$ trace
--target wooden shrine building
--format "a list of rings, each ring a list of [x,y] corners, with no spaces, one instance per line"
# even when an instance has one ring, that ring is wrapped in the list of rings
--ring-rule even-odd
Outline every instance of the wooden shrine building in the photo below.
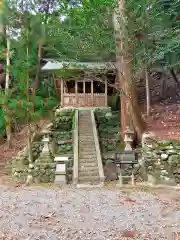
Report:
[[[96,63],[92,62],[88,63],[80,62],[77,63],[73,62],[60,62],[53,60],[47,60],[47,63],[42,67],[42,71],[47,71],[45,72],[53,73],[54,77],[54,86],[59,95],[61,99],[61,106],[64,107],[108,107],[108,89],[107,78],[103,78],[103,73],[109,71],[116,71],[115,64],[111,62],[105,63]],[[81,76],[75,78],[66,79],[58,78],[58,70],[68,71],[77,70],[83,72],[90,72],[99,73],[99,78],[93,78],[93,74],[85,74]],[[100,79],[99,81],[96,79]]]

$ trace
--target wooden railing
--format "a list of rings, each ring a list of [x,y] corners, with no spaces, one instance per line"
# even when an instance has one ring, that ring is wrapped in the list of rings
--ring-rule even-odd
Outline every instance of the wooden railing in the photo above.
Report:
[[[64,93],[63,98],[63,105],[66,106],[76,106],[80,107],[87,106],[102,107],[106,106],[106,95],[103,93],[93,93],[95,94],[87,93],[76,93],[78,94],[72,93]]]

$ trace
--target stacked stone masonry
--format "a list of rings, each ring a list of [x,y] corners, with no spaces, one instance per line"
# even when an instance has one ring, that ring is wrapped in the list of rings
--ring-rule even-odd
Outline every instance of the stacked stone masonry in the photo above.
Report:
[[[146,139],[148,140],[143,143],[142,151],[143,150],[144,165],[149,179],[151,181],[158,184],[162,183],[173,184],[180,184],[180,142],[178,141],[166,141],[151,139]]]
[[[49,143],[49,150],[50,150],[49,154],[43,154],[42,151],[44,144],[42,141],[43,135],[42,133],[37,133],[32,143],[33,162],[29,165],[28,155],[28,151],[27,147],[18,154],[18,156],[10,160],[9,163],[11,165],[12,173],[12,177],[16,180],[25,181],[29,173],[33,176],[33,181],[37,183],[42,182],[54,182],[55,174],[55,169],[56,165],[54,162],[54,157],[57,156],[65,156],[65,155],[69,157],[68,170],[67,168],[68,178],[69,182],[72,180],[73,158],[73,138],[74,118],[75,110],[64,110],[55,114],[54,120],[52,125],[49,131],[50,142]]]

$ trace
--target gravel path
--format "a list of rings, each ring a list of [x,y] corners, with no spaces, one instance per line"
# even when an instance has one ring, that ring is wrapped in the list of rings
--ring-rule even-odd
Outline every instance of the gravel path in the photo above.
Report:
[[[63,189],[56,189],[32,187],[28,188],[19,188],[13,189],[6,186],[0,186],[0,239],[23,240],[37,239],[66,240],[110,240],[131,239],[134,235],[135,239],[146,239],[150,240],[173,239],[163,237],[163,235],[167,237],[168,232],[176,231],[180,231],[180,193],[176,191],[172,192],[153,193],[140,191],[124,191],[116,189],[109,189],[105,188],[97,189],[75,189],[70,187]]]

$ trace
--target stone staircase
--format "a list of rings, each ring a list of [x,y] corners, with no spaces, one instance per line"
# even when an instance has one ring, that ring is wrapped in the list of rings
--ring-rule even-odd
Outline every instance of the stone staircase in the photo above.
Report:
[[[98,165],[96,148],[93,130],[93,125],[91,117],[91,111],[89,110],[83,110],[79,111],[79,122],[78,126],[79,132],[78,136],[79,146],[78,152],[79,154],[78,159],[79,157],[79,163],[78,180],[78,184],[99,184],[100,182],[99,169]]]

